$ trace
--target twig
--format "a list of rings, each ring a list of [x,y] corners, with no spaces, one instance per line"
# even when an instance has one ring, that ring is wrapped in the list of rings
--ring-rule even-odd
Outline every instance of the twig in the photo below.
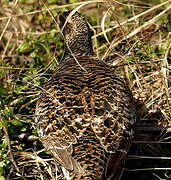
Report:
[[[15,136],[13,136],[10,138],[22,141],[35,141],[39,140],[39,137],[34,135],[30,135],[23,133],[22,134]]]
[[[0,36],[0,40],[1,40],[10,22],[12,17],[12,15],[15,9],[16,4],[17,6],[18,0],[16,0],[14,4],[14,6],[12,10],[12,12],[9,18],[8,19],[8,20]]]
[[[171,2],[171,0],[167,0],[169,1],[166,1],[160,4],[153,7],[146,11],[144,11],[141,13],[137,15],[132,17],[129,19],[125,21],[120,23],[121,24],[116,24],[114,27],[107,29],[106,30],[101,32],[102,33],[98,33],[98,34],[93,36],[93,37],[97,37],[103,35],[103,34],[111,31],[123,25],[135,20],[140,17],[147,14],[147,13],[151,13],[150,12],[155,10],[156,9],[157,9],[166,4]]]
[[[32,68],[18,67],[6,67],[0,66],[0,69],[5,70],[31,70],[29,71],[34,70],[40,70],[45,68]]]
[[[131,172],[140,171],[155,171],[153,170],[162,171],[167,171],[167,170],[171,171],[171,168],[167,168],[169,167],[165,168],[148,168],[134,169],[124,169],[127,171],[133,171]]]
[[[160,126],[155,127],[157,126],[149,126],[145,125],[147,126],[142,126],[136,127],[136,133],[139,134],[144,133],[151,134],[155,132],[162,132],[163,131],[164,132],[171,133],[171,127],[170,126],[166,127]]]
[[[145,133],[146,134],[152,134],[157,133],[157,134],[161,132],[167,133],[171,133],[171,127],[169,126],[165,127],[161,126],[149,126],[145,125],[147,126],[142,126],[136,127],[136,134],[137,136]],[[11,139],[22,141],[38,141],[39,139],[39,137],[34,135],[30,135],[23,133],[22,134],[14,136],[11,137]]]
[[[88,4],[95,3],[105,3],[108,1],[106,0],[99,0],[93,1],[95,0],[89,0],[91,1],[82,2],[82,1],[74,3],[67,4],[58,6],[52,8],[48,8],[51,10],[55,10],[58,9],[67,8],[73,6],[84,6]],[[27,16],[32,15],[45,11],[47,11],[47,9],[45,8],[40,9],[42,10],[37,10],[23,14],[21,14],[13,15],[13,17]],[[9,18],[10,17],[4,17],[0,18],[0,20],[5,20]]]
[[[10,140],[8,133],[8,129],[6,125],[4,125],[3,128],[4,134],[8,145],[8,149],[11,161],[13,164],[16,170],[19,172],[19,169],[14,159],[12,152],[12,151],[10,143],[11,145]],[[2,114],[0,112],[0,121],[3,122]]]
[[[106,59],[106,56],[107,58],[111,49],[116,47],[117,46],[122,42],[125,40],[126,40],[133,37],[134,36],[139,33],[144,29],[148,27],[150,25],[156,22],[159,18],[161,16],[171,9],[171,6],[168,7],[153,18],[147,22],[145,23],[141,26],[137,28],[133,31],[127,35],[120,39],[116,42],[112,41],[110,46],[105,53],[102,58],[102,60]]]
[[[163,157],[159,157],[153,156],[155,157],[151,156],[140,156],[132,155],[128,155],[128,159],[129,158],[133,159],[131,158],[136,159],[153,159],[157,160],[155,159],[159,160],[163,160],[161,159],[167,160],[167,159],[171,160],[171,157],[165,157],[167,156]]]

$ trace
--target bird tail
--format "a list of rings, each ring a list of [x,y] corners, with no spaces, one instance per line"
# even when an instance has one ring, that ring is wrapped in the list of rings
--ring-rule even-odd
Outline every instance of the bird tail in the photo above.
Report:
[[[130,142],[124,142],[126,143],[122,143],[121,142],[120,147],[115,153],[111,153],[109,156],[107,164],[104,172],[103,177],[102,179],[105,180],[119,180],[122,176],[125,162],[127,154],[128,150],[129,152],[130,146]]]

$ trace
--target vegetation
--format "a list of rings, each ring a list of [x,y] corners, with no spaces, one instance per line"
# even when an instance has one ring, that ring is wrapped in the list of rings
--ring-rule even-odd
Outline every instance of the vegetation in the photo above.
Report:
[[[57,66],[63,53],[63,41],[55,18],[59,12],[71,9],[79,10],[89,21],[95,33],[93,37],[94,47],[97,57],[106,61],[112,66],[117,67],[116,72],[126,78],[132,90],[137,103],[137,107],[140,120],[137,129],[137,134],[126,163],[123,179],[133,178],[138,180],[149,179],[167,179],[171,173],[171,152],[169,132],[169,128],[171,120],[171,18],[171,0],[158,0],[126,1],[122,0],[118,1],[109,0],[105,1],[101,0],[88,1],[66,0],[57,1],[57,0],[36,0],[36,4],[34,0],[1,0],[0,5],[0,114],[0,180],[7,179],[63,179],[60,175],[60,168],[55,164],[50,155],[46,153],[38,139],[36,130],[34,128],[34,111],[37,97],[41,89],[41,85],[50,77],[53,71]]]

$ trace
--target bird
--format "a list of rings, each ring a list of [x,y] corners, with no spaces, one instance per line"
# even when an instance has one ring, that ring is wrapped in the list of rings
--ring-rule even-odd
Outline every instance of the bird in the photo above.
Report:
[[[36,128],[38,132],[39,138],[46,150],[50,152],[55,160],[68,174],[69,179],[79,180],[97,180],[118,179],[121,177],[126,156],[130,148],[132,140],[134,136],[136,121],[136,107],[132,93],[125,79],[116,74],[115,70],[105,62],[95,57],[93,49],[92,37],[94,33],[86,19],[78,12],[69,10],[61,13],[57,16],[57,20],[64,39],[65,49],[59,64],[50,79],[43,85],[36,104],[35,115],[35,120]]]

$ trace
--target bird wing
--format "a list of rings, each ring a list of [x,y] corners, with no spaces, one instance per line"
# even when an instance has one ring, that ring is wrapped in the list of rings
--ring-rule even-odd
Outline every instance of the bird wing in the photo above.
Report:
[[[112,153],[118,151],[119,149],[123,151],[127,151],[127,148],[120,147],[121,141],[129,141],[133,137],[134,131],[134,127],[136,119],[136,112],[134,103],[132,95],[125,81],[121,78],[115,75],[110,69],[107,68],[100,71],[96,70],[96,74],[92,76],[91,83],[93,98],[91,103],[94,110],[94,117],[91,125],[97,137],[100,141],[106,151]]]
[[[77,143],[77,139],[83,134],[86,129],[90,124],[90,116],[87,111],[87,107],[85,99],[86,89],[83,88],[85,83],[85,77],[77,77],[73,72],[72,77],[65,69],[65,74],[56,73],[49,81],[45,86],[39,97],[37,102],[35,116],[35,120],[37,127],[39,136],[41,141],[46,149],[50,151],[61,165],[67,169],[75,172],[76,173],[82,173],[83,170],[79,163],[72,157],[72,153],[73,145]]]

